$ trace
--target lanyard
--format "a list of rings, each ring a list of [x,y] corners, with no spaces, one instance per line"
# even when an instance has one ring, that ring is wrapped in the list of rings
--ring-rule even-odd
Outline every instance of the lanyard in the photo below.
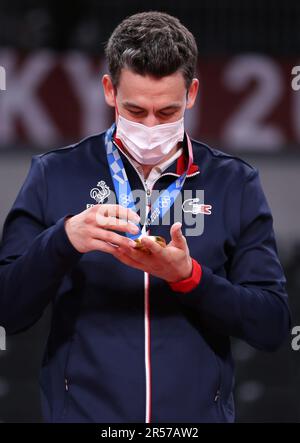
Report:
[[[135,212],[137,212],[128,178],[125,170],[124,165],[118,150],[112,140],[116,126],[115,122],[105,133],[105,145],[108,162],[117,198],[118,203],[127,208],[131,209]],[[162,219],[165,214],[171,207],[174,203],[184,184],[188,171],[193,160],[192,147],[189,137],[187,135],[189,159],[187,167],[184,173],[170,184],[167,189],[162,192],[153,204],[147,216],[146,225],[148,228],[158,216]],[[125,233],[127,237],[134,239],[139,237],[141,233],[141,226],[138,234]]]

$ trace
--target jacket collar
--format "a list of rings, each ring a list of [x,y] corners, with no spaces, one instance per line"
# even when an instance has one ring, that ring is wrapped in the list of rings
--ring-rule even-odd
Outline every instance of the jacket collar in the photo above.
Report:
[[[171,163],[166,169],[161,176],[169,175],[178,177],[182,175],[186,169],[188,162],[188,149],[186,133],[185,133],[183,142],[183,152],[176,162]],[[193,155],[193,163],[191,164],[186,177],[188,178],[197,174],[201,172],[198,165],[195,161]],[[118,146],[121,150],[123,152],[124,147],[120,139],[116,138],[115,134],[114,132],[113,139]]]

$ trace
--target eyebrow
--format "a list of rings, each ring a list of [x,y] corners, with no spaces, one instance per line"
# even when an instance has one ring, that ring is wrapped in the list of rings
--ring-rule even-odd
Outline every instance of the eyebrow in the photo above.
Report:
[[[165,107],[160,109],[159,111],[162,111],[170,109],[180,109],[182,105],[178,103],[173,103]],[[145,109],[132,102],[128,101],[125,101],[123,104],[123,106],[128,107],[130,107],[141,110],[145,110]]]

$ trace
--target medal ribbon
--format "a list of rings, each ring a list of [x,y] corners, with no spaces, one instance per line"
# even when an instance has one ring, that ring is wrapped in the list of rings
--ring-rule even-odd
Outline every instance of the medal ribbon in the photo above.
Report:
[[[105,133],[105,145],[108,163],[116,194],[118,203],[123,206],[132,210],[137,213],[131,189],[124,165],[118,150],[113,141],[113,135],[116,128],[115,122]],[[192,147],[189,137],[187,135],[189,159],[187,167],[184,173],[170,184],[167,189],[162,192],[152,205],[147,217],[146,226],[149,228],[151,224],[158,216],[161,220],[165,214],[171,207],[174,203],[184,184],[188,171],[193,160]],[[126,233],[126,236],[132,239],[135,239],[139,237],[141,233],[141,226],[139,234]]]

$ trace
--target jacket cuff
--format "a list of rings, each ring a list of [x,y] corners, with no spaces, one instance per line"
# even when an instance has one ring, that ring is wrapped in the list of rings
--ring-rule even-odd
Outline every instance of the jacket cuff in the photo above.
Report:
[[[56,255],[63,259],[67,258],[70,259],[78,260],[83,254],[76,249],[73,245],[69,239],[65,229],[65,222],[67,218],[73,216],[73,214],[68,214],[63,217],[57,221],[54,227],[55,231],[55,235],[53,237],[53,246],[55,251],[55,255]]]
[[[191,276],[183,280],[177,281],[179,282],[169,283],[169,285],[173,291],[185,293],[187,293],[193,290],[200,282],[202,275],[202,270],[201,266],[196,260],[192,258],[192,272]]]

